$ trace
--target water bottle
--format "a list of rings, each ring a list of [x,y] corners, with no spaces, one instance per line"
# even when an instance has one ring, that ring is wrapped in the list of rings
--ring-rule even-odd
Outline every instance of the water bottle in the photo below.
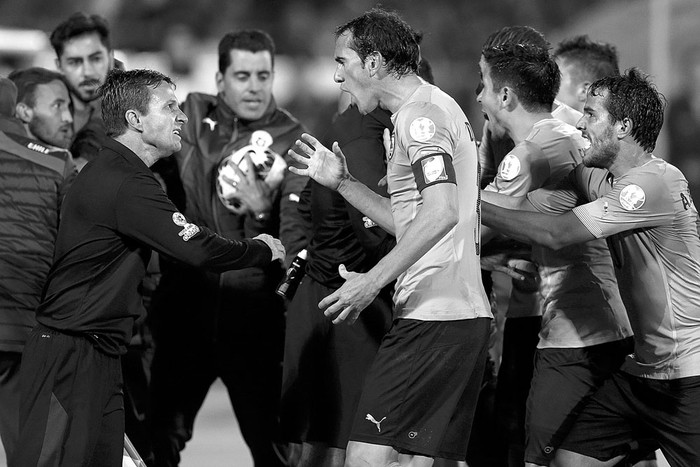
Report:
[[[307,250],[303,248],[297,255],[288,269],[285,278],[276,289],[276,293],[281,296],[290,300],[292,299],[301,280],[305,272],[305,268],[307,255]]]

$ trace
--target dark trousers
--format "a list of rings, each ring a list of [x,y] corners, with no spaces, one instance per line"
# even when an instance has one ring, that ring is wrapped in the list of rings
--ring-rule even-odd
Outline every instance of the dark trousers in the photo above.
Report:
[[[72,467],[87,466],[118,467],[122,465],[124,430],[124,415],[120,359],[100,353],[87,338],[60,333],[38,325],[31,333],[24,350],[19,377],[20,395],[19,446],[8,464],[9,467],[58,466]]]
[[[250,450],[256,467],[275,467],[284,465],[276,453],[275,442],[278,437],[278,408],[281,386],[281,366],[284,342],[284,310],[282,300],[274,294],[249,292],[245,294],[223,295],[221,303],[231,304],[214,312],[192,304],[193,308],[166,301],[156,303],[158,316],[152,324],[155,346],[152,370],[151,394],[152,414],[152,442],[156,466],[175,466],[179,464],[181,451],[192,436],[194,421],[212,384],[217,378],[221,378],[227,389],[243,437]],[[173,307],[162,307],[169,302]]]
[[[10,458],[17,444],[17,440],[19,428],[19,402],[20,396],[18,380],[18,375],[21,359],[21,353],[17,352],[0,352],[0,437],[2,441],[7,458]]]
[[[501,465],[508,466],[524,466],[526,405],[534,369],[534,358],[538,341],[538,335],[541,325],[541,317],[506,318],[503,339],[503,349],[497,384],[495,407],[496,420],[499,437],[503,444],[499,451],[503,456]]]

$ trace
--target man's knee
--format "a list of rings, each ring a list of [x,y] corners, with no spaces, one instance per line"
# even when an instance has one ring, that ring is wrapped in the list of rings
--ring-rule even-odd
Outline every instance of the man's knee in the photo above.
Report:
[[[570,451],[559,449],[556,453],[555,457],[550,464],[550,467],[611,467],[617,465],[625,456],[618,456],[607,461],[603,461],[577,453]]]

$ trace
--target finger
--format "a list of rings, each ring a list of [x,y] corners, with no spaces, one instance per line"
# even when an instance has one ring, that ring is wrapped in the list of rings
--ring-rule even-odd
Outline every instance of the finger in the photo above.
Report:
[[[505,274],[514,279],[522,281],[525,280],[525,276],[524,276],[513,269],[510,268],[506,266],[498,265],[494,265],[493,267],[493,271],[497,271]]]
[[[306,141],[299,139],[295,141],[295,142],[292,148],[296,151],[302,155],[309,156],[315,152],[315,147],[310,144]]]
[[[288,155],[294,160],[308,167],[310,158],[308,156],[298,153],[294,148],[290,148],[288,151]],[[291,168],[293,166],[290,166],[290,170]]]
[[[344,309],[332,320],[332,324],[336,325],[341,323],[347,320],[351,312],[351,309],[352,308],[348,307]]]
[[[390,154],[391,148],[391,133],[389,129],[385,128],[382,136],[385,153],[387,157],[387,159]]]
[[[238,164],[232,163],[229,166],[231,167],[240,181],[242,181],[246,179],[246,175],[240,168]],[[247,156],[248,155],[244,156],[247,157]],[[250,167],[250,166],[251,165],[247,166]],[[234,185],[235,187],[235,182]]]
[[[251,159],[248,153],[244,154],[244,156],[248,169],[246,175],[246,177],[249,182],[253,182],[255,181],[257,177],[256,168]]]
[[[309,176],[309,172],[308,169],[300,169],[296,167],[292,166],[289,166],[288,169],[291,172],[298,175],[305,176]]]
[[[337,291],[327,296],[323,299],[320,301],[318,305],[319,309],[326,310],[327,312],[327,308],[332,305],[338,301],[338,296]]]
[[[310,134],[306,133],[302,133],[301,137],[307,145],[311,147],[312,150],[317,150],[315,149],[323,145],[314,137]]]
[[[379,181],[377,185],[380,187],[384,187],[387,186],[387,177],[385,174]]]
[[[341,278],[346,279],[348,278],[349,274],[344,264],[340,264],[338,268],[339,274],[341,277]]]

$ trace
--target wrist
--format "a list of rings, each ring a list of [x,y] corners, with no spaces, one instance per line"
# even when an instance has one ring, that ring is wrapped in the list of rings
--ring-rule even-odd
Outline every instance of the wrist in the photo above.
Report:
[[[336,189],[337,192],[342,195],[344,191],[346,191],[351,183],[354,179],[348,172],[346,175],[342,177]]]

